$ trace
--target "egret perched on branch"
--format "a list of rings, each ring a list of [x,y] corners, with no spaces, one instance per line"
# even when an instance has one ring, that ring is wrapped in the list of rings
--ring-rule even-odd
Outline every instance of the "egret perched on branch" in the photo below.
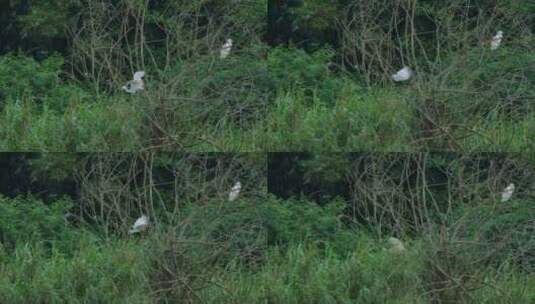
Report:
[[[121,88],[128,93],[133,94],[140,90],[144,90],[144,84],[142,79],[145,75],[145,71],[136,71],[133,76],[133,80],[128,81],[125,86]]]
[[[389,250],[390,252],[398,254],[404,252],[405,250],[405,248],[402,242],[398,239],[394,237],[390,237],[388,240],[388,242],[390,246]]]
[[[221,59],[225,59],[230,53],[232,48],[233,42],[233,40],[229,38],[226,41],[223,45],[220,51],[220,57]]]
[[[149,219],[147,216],[143,215],[141,217],[137,219],[132,227],[129,231],[129,234],[137,233],[143,231],[147,230],[149,226]]]
[[[240,182],[238,181],[231,189],[230,193],[229,194],[229,201],[233,201],[236,200],[239,195],[242,186]]]
[[[502,195],[501,202],[505,202],[509,200],[511,198],[515,188],[515,185],[512,183],[510,183],[504,190],[502,193]]]
[[[414,74],[413,70],[409,67],[405,66],[395,74],[394,74],[390,77],[396,82],[400,82],[409,80]]]
[[[497,34],[492,38],[491,45],[491,50],[496,50],[500,45],[502,41],[503,37],[503,31],[499,30],[501,31],[497,31]]]

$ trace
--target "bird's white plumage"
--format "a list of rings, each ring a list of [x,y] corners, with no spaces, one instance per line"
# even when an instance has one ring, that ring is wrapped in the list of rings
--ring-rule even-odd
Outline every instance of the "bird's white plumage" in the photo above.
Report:
[[[390,246],[389,250],[393,253],[401,253],[405,251],[405,248],[402,242],[398,239],[394,237],[390,237],[388,240],[388,242]]]
[[[229,194],[229,201],[232,201],[236,200],[239,195],[240,192],[242,187],[241,183],[238,181],[231,189],[231,190]]]
[[[132,227],[129,231],[129,234],[131,234],[146,230],[148,228],[149,224],[149,219],[147,216],[143,215],[141,217],[137,219]]]
[[[399,82],[409,80],[414,74],[413,70],[409,67],[405,66],[395,74],[394,73],[391,77],[393,81]]]
[[[220,57],[221,59],[225,59],[230,53],[232,48],[233,42],[233,40],[229,38],[226,41],[223,45],[220,51]]]
[[[143,71],[139,71],[135,72],[133,76],[133,80],[142,80],[142,76],[143,77],[145,76],[145,72]]]
[[[515,189],[515,185],[512,183],[506,187],[502,193],[501,202],[505,202],[509,200],[512,196]]]
[[[491,50],[496,50],[500,45],[502,41],[503,37],[503,31],[499,30],[496,35],[492,38],[491,45]]]
[[[145,75],[145,71],[136,71],[133,76],[133,80],[128,81],[125,86],[121,88],[128,93],[133,94],[137,93],[136,92],[144,89],[144,83],[142,79]]]

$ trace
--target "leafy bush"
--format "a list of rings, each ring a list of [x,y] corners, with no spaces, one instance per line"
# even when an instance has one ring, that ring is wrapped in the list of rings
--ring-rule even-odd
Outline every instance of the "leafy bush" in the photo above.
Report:
[[[267,230],[267,245],[285,247],[293,243],[311,243],[319,246],[323,248],[327,246],[340,253],[346,253],[354,248],[355,244],[355,240],[352,231],[345,228],[342,219],[346,206],[344,202],[336,199],[326,204],[322,207],[313,202],[297,199],[281,200],[271,199],[266,203],[259,207],[263,219],[263,223]]]
[[[62,67],[63,61],[62,57],[58,55],[52,56],[39,63],[32,58],[20,54],[9,54],[0,57],[0,92],[3,99],[20,99],[29,98],[35,95],[41,98],[54,89],[57,85],[59,81],[58,77]]]
[[[39,113],[48,109],[61,113],[67,111],[68,107],[77,102],[89,96],[81,87],[72,83],[64,83],[61,78],[64,61],[62,56],[58,54],[54,54],[39,62],[32,58],[19,53],[0,56],[0,101],[2,101],[2,108],[4,111],[9,104],[17,104],[29,102],[35,110]]]
[[[67,222],[65,217],[67,212],[72,205],[71,201],[67,199],[59,200],[48,206],[37,200],[30,197],[26,198],[19,197],[13,199],[0,197],[0,239],[5,249],[10,252],[28,243],[33,243],[40,244],[49,249],[53,248],[67,254],[72,251],[72,247],[73,241],[77,239],[80,232],[67,226]]]
[[[317,97],[323,103],[332,105],[344,90],[345,86],[343,79],[337,77],[329,71],[329,62],[334,55],[333,50],[328,48],[321,49],[311,54],[306,53],[303,49],[278,47],[270,50],[267,61],[270,77],[274,81],[277,92],[282,93],[293,91],[303,91],[309,98],[313,96]]]
[[[184,205],[172,223],[159,222],[156,218],[148,234],[128,236],[128,240],[101,237],[74,227],[61,227],[60,207],[47,207],[30,199],[0,199],[0,268],[3,274],[0,278],[0,301],[12,303],[45,302],[91,302],[144,303],[185,301],[193,303],[253,303],[267,301],[278,303],[419,303],[456,301],[499,303],[513,299],[519,303],[529,303],[533,298],[533,279],[527,267],[522,272],[512,263],[515,253],[530,253],[513,246],[500,265],[489,264],[485,254],[498,247],[488,247],[483,252],[478,242],[468,242],[458,239],[458,232],[473,233],[461,225],[445,233],[446,238],[436,241],[431,229],[413,241],[404,240],[406,250],[399,255],[386,250],[386,244],[363,231],[358,232],[342,223],[340,217],[344,208],[343,202],[335,200],[322,207],[305,200],[278,200],[273,197],[251,203],[246,196],[231,203],[215,201]],[[515,223],[527,224],[527,238],[531,233],[532,208],[525,204],[520,208],[515,199],[508,205],[479,208],[484,212],[467,212],[466,221],[471,227],[484,226],[472,235],[487,238],[487,231],[497,237],[496,228],[508,230],[520,227]],[[28,228],[20,224],[15,227],[9,226],[13,217],[32,223]],[[487,213],[499,214],[494,223]],[[16,237],[15,246],[3,246]],[[44,236],[53,241],[42,242]],[[68,243],[69,250],[61,249]],[[504,243],[501,238],[495,244]],[[519,213],[511,216],[512,210]]]

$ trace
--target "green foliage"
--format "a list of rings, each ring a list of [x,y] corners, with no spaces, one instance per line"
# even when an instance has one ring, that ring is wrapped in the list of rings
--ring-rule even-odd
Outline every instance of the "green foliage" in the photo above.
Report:
[[[466,299],[467,303],[501,303],[512,299],[518,303],[530,303],[534,294],[532,276],[518,269],[510,258],[490,268],[481,264],[481,253],[468,244],[460,242],[440,246],[426,239],[404,240],[406,252],[395,254],[386,249],[386,242],[376,239],[364,231],[357,232],[339,221],[345,204],[336,200],[323,208],[305,201],[269,199],[252,204],[243,198],[231,203],[217,204],[191,204],[184,207],[174,223],[155,222],[147,234],[126,239],[105,238],[80,228],[63,224],[62,214],[65,202],[61,200],[48,207],[32,200],[2,198],[0,220],[1,241],[0,252],[0,301],[11,303],[46,302],[82,302],[144,303],[186,301],[193,303],[255,303],[265,301],[276,303],[420,303]],[[485,218],[486,227],[494,227],[496,221],[509,230],[510,224],[531,219],[532,214],[523,215],[518,205],[504,208],[497,219]],[[433,269],[449,275],[445,292],[430,287],[435,280]],[[10,249],[7,237],[16,238],[15,247]],[[13,226],[13,219],[23,220],[27,227],[20,224]],[[517,210],[514,218],[508,215],[508,210]],[[471,218],[481,219],[480,215],[472,213]],[[457,291],[465,288],[463,298]]]
[[[535,108],[531,100],[535,100],[535,67],[530,63],[535,61],[535,57],[534,53],[528,53],[510,48],[504,47],[497,56],[493,56],[485,66],[478,68],[479,64],[477,58],[471,58],[468,65],[471,73],[464,73],[467,81],[466,90],[482,92],[476,97],[487,102],[482,102],[478,107],[479,111],[486,113],[493,111],[503,114],[510,113],[509,117],[513,119],[518,118],[524,118],[526,113],[531,113]]]
[[[265,29],[265,1],[217,2],[158,1],[150,4],[123,0],[114,2],[74,1],[31,2],[26,9],[19,7],[20,1],[10,2],[17,24],[5,27],[28,34],[24,43],[12,41],[23,49],[51,38],[68,39],[62,50],[66,62],[58,55],[40,54],[37,62],[21,54],[0,57],[0,98],[2,103],[0,150],[89,151],[133,151],[145,147],[157,147],[168,150],[211,151],[404,151],[427,150],[486,151],[528,151],[533,149],[533,87],[532,52],[533,38],[531,6],[516,0],[473,4],[463,12],[464,1],[415,3],[414,15],[400,13],[413,10],[409,2],[373,1],[292,1],[279,16],[291,24],[289,45],[269,48],[262,40]],[[120,90],[134,70],[147,70],[146,91],[131,97]],[[391,85],[388,78],[404,64],[416,69],[416,77],[408,83]],[[488,41],[498,28],[505,31],[504,43],[496,52],[488,51]],[[223,61],[216,58],[222,43],[230,36],[235,40],[231,56]]]
[[[530,200],[512,199],[510,201],[496,205],[487,205],[463,208],[458,210],[459,226],[459,231],[463,231],[466,237],[481,243],[481,253],[487,252],[487,261],[494,265],[499,265],[507,261],[515,263],[522,269],[530,273],[535,270],[535,242],[532,236],[534,232],[535,226],[533,220],[535,217],[535,208]]]
[[[497,271],[489,270],[483,279],[486,284],[482,288],[475,291],[471,296],[481,303],[496,303],[501,301],[505,303],[509,302],[520,303],[529,303],[535,301],[535,280],[533,275],[524,276],[523,274],[510,265],[506,265]]]
[[[260,270],[253,272],[244,272],[240,269],[233,268],[222,277],[222,283],[227,293],[223,293],[217,288],[208,289],[203,294],[209,303],[258,302],[264,300],[275,303],[425,303],[425,296],[422,296],[420,281],[418,277],[421,265],[417,257],[417,250],[405,256],[394,256],[379,248],[376,241],[364,234],[355,234],[353,251],[341,256],[327,245],[323,250],[305,243],[293,243],[285,250],[276,247],[272,249],[266,262]]]
[[[335,4],[334,1],[308,0],[310,1],[303,1],[302,5],[295,8],[295,12],[297,20],[293,21],[310,30],[323,30],[327,29],[335,24],[337,18],[340,12],[340,7]]]
[[[340,200],[334,200],[322,207],[312,202],[293,199],[284,201],[272,199],[267,203],[259,207],[268,235],[267,243],[271,246],[275,245],[283,247],[293,243],[311,243],[323,247],[329,245],[332,249],[342,253],[345,253],[352,250],[355,245],[355,241],[351,231],[343,228],[344,225],[341,220],[345,207],[345,203]]]
[[[20,27],[21,33],[22,34],[37,42],[41,42],[46,39],[50,39],[56,37],[63,37],[65,34],[66,26],[69,19],[69,10],[77,8],[76,4],[79,0],[74,1],[66,0],[55,0],[51,1],[33,1],[29,6],[29,11],[25,14],[17,15],[17,22]],[[17,0],[13,5],[23,1]]]
[[[133,151],[148,147],[168,150],[209,151],[420,151],[437,150],[474,151],[533,151],[534,110],[533,31],[533,5],[517,0],[472,3],[466,7],[466,0],[442,1],[289,1],[282,5],[272,2],[270,19],[281,26],[268,25],[276,41],[289,43],[270,48],[263,40],[268,27],[265,21],[266,1],[119,1],[11,1],[2,7],[2,38],[8,42],[4,50],[20,52],[0,56],[0,150],[83,151]],[[130,97],[120,89],[136,69],[147,71],[145,91]],[[389,77],[403,65],[410,65],[417,75],[407,83],[393,84]],[[226,38],[234,38],[234,47],[229,58],[219,61],[218,52]],[[496,51],[489,51],[489,40],[498,29],[505,32],[503,45]],[[53,54],[51,50],[60,51],[63,57]]]
[[[98,303],[151,303],[150,297],[147,293],[148,288],[144,274],[146,270],[144,261],[146,257],[141,247],[135,244],[119,241],[99,244],[80,238],[79,242],[81,249],[71,258],[57,252],[50,256],[37,246],[31,245],[21,246],[6,260],[2,258],[2,276],[0,280],[0,301],[4,303]]]
[[[143,113],[137,112],[129,103],[123,102],[89,104],[74,102],[65,113],[59,113],[45,105],[41,110],[37,108],[33,101],[27,100],[22,100],[18,102],[11,102],[6,105],[0,116],[0,151],[48,151],[52,152],[65,151],[77,152],[92,151],[114,151],[123,150],[132,151],[137,150],[147,139],[145,133],[140,130]]]
[[[148,93],[149,105],[142,107],[147,108],[149,117],[159,121],[162,116],[167,118],[160,123],[160,127],[168,134],[187,135],[186,129],[199,129],[220,124],[231,127],[236,126],[241,133],[254,123],[262,118],[273,89],[273,83],[268,77],[267,68],[264,61],[257,59],[265,50],[263,45],[257,45],[239,53],[234,53],[222,62],[213,63],[213,54],[181,62],[174,62],[160,74],[160,83]],[[185,137],[183,141],[197,140],[193,137]]]
[[[413,121],[411,110],[406,104],[401,101],[398,95],[387,91],[364,93],[351,81],[344,81],[344,86],[342,90],[335,92],[328,90],[330,97],[323,99],[319,94],[310,98],[306,92],[298,90],[288,94],[278,96],[275,100],[275,104],[268,111],[267,129],[262,138],[267,150],[274,151],[336,151],[340,152],[363,151],[410,151],[414,150],[411,140],[412,135],[411,128]],[[333,100],[331,95],[339,95],[337,100]],[[330,103],[325,105],[326,100]]]
[[[102,241],[100,237],[81,227],[85,224],[79,221],[75,226],[66,215],[73,202],[66,199],[56,201],[49,206],[32,198],[10,198],[0,197],[0,271],[2,275],[0,279],[0,303],[25,303],[80,302],[149,303],[149,297],[144,291],[147,287],[145,275],[147,262],[143,247],[136,243],[117,240]]]
[[[37,158],[29,160],[29,164],[32,170],[32,179],[37,180],[46,180],[48,179],[56,181],[62,181],[71,179],[73,174],[76,170],[80,160],[80,155],[63,153],[43,153]]]
[[[22,99],[25,97],[31,97],[35,95],[39,98],[50,94],[56,87],[59,82],[59,76],[63,63],[63,58],[58,55],[52,56],[40,63],[31,58],[21,54],[9,54],[0,57],[0,91],[3,99]]]
[[[11,199],[0,196],[0,239],[4,249],[10,252],[29,243],[34,243],[49,249],[53,247],[55,249],[65,253],[70,251],[72,243],[79,235],[78,231],[69,229],[66,225],[67,222],[65,216],[72,204],[68,199],[59,200],[48,206],[39,201],[32,198],[17,198]]]
[[[307,96],[315,95],[323,102],[332,104],[344,86],[344,82],[330,73],[328,65],[334,54],[332,50],[327,48],[321,49],[311,54],[307,54],[304,50],[295,48],[283,48],[281,47],[270,50],[267,61],[270,76],[275,83],[276,90],[280,93],[291,91],[298,91],[302,90],[306,92]]]
[[[480,123],[492,121],[491,125],[501,125],[497,121],[501,120],[512,124],[527,118],[534,109],[532,101],[535,97],[534,85],[535,77],[535,69],[528,63],[534,60],[533,55],[504,46],[495,53],[482,58],[480,50],[472,49],[466,58],[460,58],[454,54],[445,61],[439,68],[443,73],[439,76],[425,75],[430,79],[422,80],[422,86],[408,95],[407,102],[415,102],[414,107],[421,114],[423,122],[421,128],[426,132],[430,133],[442,130],[454,138],[469,137],[472,130],[477,129]],[[458,145],[453,138],[451,145]],[[445,143],[444,138],[439,141]],[[509,150],[505,146],[503,150]]]

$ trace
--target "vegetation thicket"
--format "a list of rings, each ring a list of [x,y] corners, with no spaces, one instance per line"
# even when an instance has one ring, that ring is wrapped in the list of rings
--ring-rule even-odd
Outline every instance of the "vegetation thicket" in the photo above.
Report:
[[[423,150],[480,151],[533,151],[534,51],[535,5],[522,1],[412,1],[328,1],[312,0],[308,1],[273,1],[271,31],[281,34],[271,35],[272,43],[284,46],[269,52],[268,66],[277,71],[289,70],[291,82],[285,86],[278,85],[276,103],[281,110],[274,115],[280,125],[284,122],[276,147],[281,150],[286,146],[296,147],[291,151],[419,151]],[[415,76],[406,83],[395,83],[389,78],[405,65],[415,70]],[[499,31],[503,31],[504,37],[500,47],[493,51],[490,47],[491,38]]]
[[[19,192],[0,196],[0,303],[86,303],[103,302],[126,303],[440,303],[530,303],[535,300],[534,277],[535,263],[533,162],[519,155],[387,154],[280,154],[267,159],[261,154],[81,154],[43,154],[18,156],[4,161],[19,169],[1,173],[0,178],[10,174],[18,175]],[[150,217],[150,229],[136,234],[127,233],[141,213]],[[500,202],[500,192],[512,181],[517,187],[510,201]],[[238,179],[244,185],[236,201],[228,201],[228,192]],[[400,239],[405,250],[391,251],[387,240],[392,236]],[[45,191],[24,191],[25,186],[52,185]]]
[[[78,151],[134,151],[145,149],[203,151],[349,151],[362,150],[385,151],[533,151],[535,82],[534,51],[535,6],[529,1],[516,0],[490,1],[344,0],[334,1],[212,1],[111,1],[107,0],[47,1],[10,0],[2,4],[0,60],[0,150]],[[145,90],[131,95],[120,89],[139,70],[145,70]],[[404,66],[410,66],[416,73],[408,82],[394,83],[389,77]],[[234,40],[230,56],[224,59],[218,57],[221,47],[229,37]],[[503,30],[503,40],[496,50],[489,48],[492,37]]]
[[[248,132],[261,118],[272,90],[264,60],[267,48],[261,39],[265,26],[265,3],[261,1],[45,1],[31,2],[23,0],[8,2],[2,39],[14,39],[2,46],[0,66],[0,97],[2,105],[2,132],[0,144],[2,150],[77,151],[137,151],[141,149],[186,150],[203,151],[258,150],[251,146]],[[128,94],[120,88],[139,70],[145,70],[145,90],[133,95]],[[233,54],[224,60],[219,60],[219,50],[228,37],[234,40]]]

